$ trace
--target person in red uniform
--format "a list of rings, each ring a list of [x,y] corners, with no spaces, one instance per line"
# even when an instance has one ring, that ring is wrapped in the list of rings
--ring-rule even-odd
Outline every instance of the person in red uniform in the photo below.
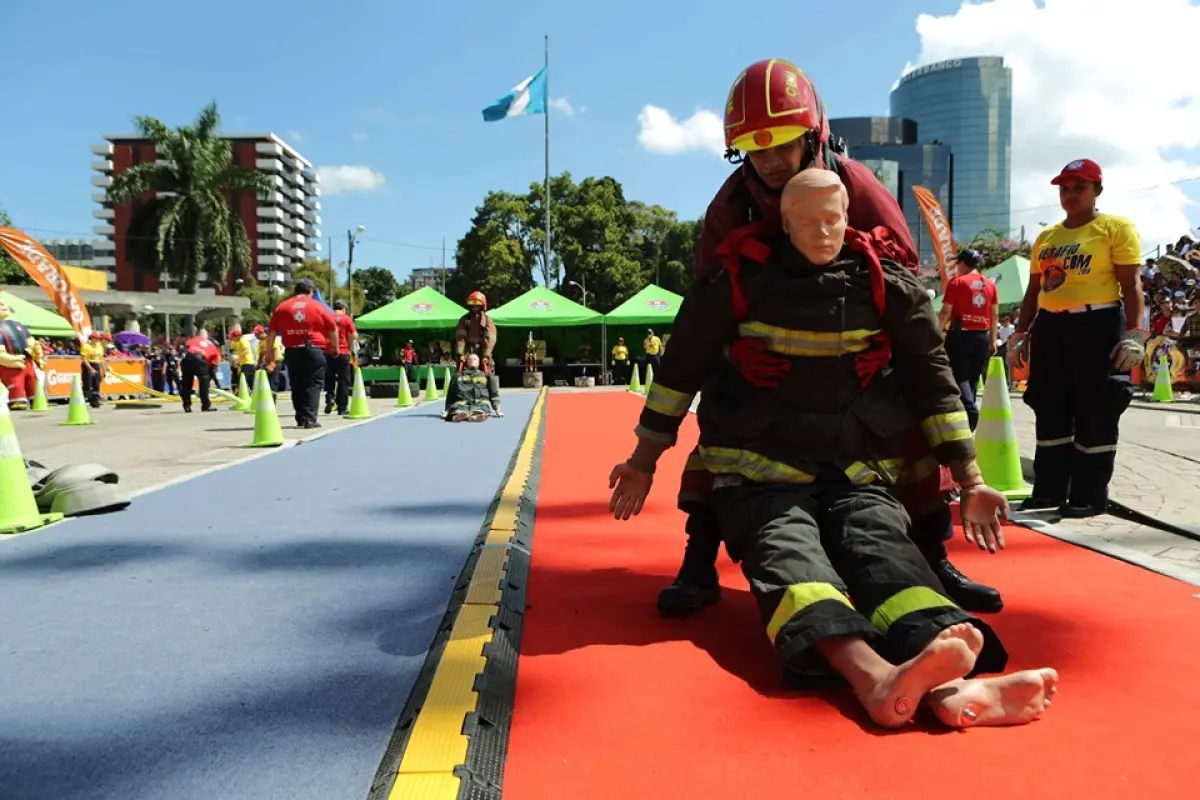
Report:
[[[334,311],[333,315],[338,331],[336,350],[331,349],[327,356],[327,366],[325,376],[325,414],[330,414],[336,405],[338,415],[345,415],[348,411],[351,383],[353,378],[351,358],[352,346],[357,337],[357,331],[352,318],[347,312],[347,303],[338,299],[334,304]]]
[[[203,412],[216,410],[211,406],[210,395],[210,384],[212,372],[221,361],[221,351],[209,338],[206,330],[202,329],[197,334],[186,341],[181,365],[182,379],[180,385],[180,396],[184,411],[190,414],[192,410],[192,402],[193,382],[198,381],[201,406]]]
[[[279,336],[285,349],[284,358],[287,368],[297,426],[304,429],[320,427],[318,415],[326,368],[326,351],[336,352],[338,345],[338,329],[333,313],[322,303],[313,298],[314,285],[309,279],[297,281],[293,296],[280,303],[271,316],[267,345],[268,363],[274,364],[275,341]]]
[[[737,257],[741,233],[774,234],[781,228],[779,196],[789,179],[808,167],[834,170],[849,194],[849,226],[864,232],[883,227],[900,251],[897,259],[914,272],[918,264],[917,253],[903,213],[896,200],[868,167],[834,151],[825,110],[813,84],[801,70],[787,61],[771,59],[753,63],[734,80],[725,107],[726,158],[739,166],[724,183],[706,211],[695,255],[694,274],[698,280],[722,258]],[[720,585],[715,565],[722,538],[717,521],[708,501],[712,478],[701,470],[685,468],[678,506],[688,514],[684,559],[674,582],[658,594],[659,612],[671,616],[685,616],[720,600]],[[929,562],[950,597],[964,609],[980,612],[999,611],[1003,601],[997,590],[966,578],[948,559],[944,541],[953,537],[953,521],[944,491],[954,485],[945,473],[937,473],[905,499],[913,520],[912,537]],[[780,378],[780,364],[756,349],[755,340],[747,336],[730,343],[729,362],[759,385],[769,385]],[[727,391],[719,374],[704,389],[709,394]],[[923,447],[921,436],[914,437],[914,446]]]
[[[979,400],[977,393],[979,383],[986,370],[989,358],[996,353],[998,333],[998,295],[994,282],[980,272],[982,257],[974,249],[964,249],[958,255],[956,261],[957,275],[947,283],[940,315],[940,322],[946,333],[945,346],[972,431],[976,429],[979,419]]]

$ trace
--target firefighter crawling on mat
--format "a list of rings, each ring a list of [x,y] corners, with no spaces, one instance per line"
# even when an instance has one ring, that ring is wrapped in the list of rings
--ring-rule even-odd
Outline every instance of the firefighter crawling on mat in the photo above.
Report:
[[[634,454],[612,470],[610,508],[619,520],[639,513],[650,490],[658,457],[673,444],[694,396],[715,371],[729,368],[723,350],[736,335],[758,338],[770,352],[786,357],[792,366],[776,388],[762,387],[734,374],[722,396],[702,395],[698,415],[702,432],[695,455],[714,476],[712,499],[727,549],[747,577],[769,636],[789,674],[819,682],[832,670],[846,679],[873,721],[888,728],[906,725],[923,700],[943,723],[954,728],[1027,723],[1042,716],[1056,690],[1057,672],[1046,668],[981,679],[969,676],[1002,670],[1008,658],[992,630],[946,598],[935,574],[907,533],[911,520],[891,491],[904,473],[905,435],[917,421],[938,461],[948,466],[961,487],[962,516],[967,539],[992,552],[1004,547],[999,517],[1008,511],[1003,495],[985,486],[974,460],[973,443],[928,295],[906,269],[877,255],[889,243],[886,231],[859,232],[847,228],[848,193],[835,171],[808,168],[787,182],[780,200],[785,235],[763,240],[763,249],[714,269],[692,287],[676,319],[674,337],[641,414]],[[890,340],[890,363],[863,381],[858,356],[880,337]]]
[[[498,417],[503,417],[498,390],[498,381],[494,381],[480,366],[480,358],[475,352],[466,356],[463,368],[454,377],[447,392],[446,405],[442,418],[452,422],[483,422],[494,413]]]

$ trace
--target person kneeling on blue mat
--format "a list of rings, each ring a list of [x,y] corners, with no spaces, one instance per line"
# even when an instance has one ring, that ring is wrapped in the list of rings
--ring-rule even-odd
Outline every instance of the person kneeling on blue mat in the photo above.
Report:
[[[871,718],[884,728],[904,727],[924,702],[949,728],[1021,724],[1041,717],[1056,691],[1058,674],[1048,667],[981,679],[974,675],[1004,670],[1008,656],[992,629],[948,598],[937,576],[907,533],[912,521],[894,493],[904,467],[905,437],[918,420],[935,461],[949,467],[961,489],[961,512],[967,540],[992,553],[1005,546],[999,518],[1008,511],[1004,496],[986,486],[975,460],[974,445],[929,297],[909,270],[878,255],[885,234],[847,229],[848,193],[836,171],[810,168],[790,179],[780,199],[784,234],[762,239],[762,248],[716,266],[690,289],[675,320],[674,335],[640,413],[635,451],[610,474],[610,511],[621,521],[640,513],[651,487],[657,460],[676,440],[695,396],[717,370],[727,370],[726,343],[738,335],[758,338],[762,348],[789,363],[777,385],[762,386],[732,372],[723,392],[701,395],[699,444],[693,454],[713,476],[711,500],[730,556],[747,577],[765,628],[790,678],[821,685],[836,673],[846,680]],[[872,336],[887,336],[887,368],[862,381],[857,357]]]
[[[498,387],[498,381],[481,369],[479,355],[472,353],[466,356],[464,367],[452,379],[447,393],[445,410],[442,415],[443,419],[453,422],[469,421],[474,422],[483,422],[493,414],[498,417],[502,417]]]

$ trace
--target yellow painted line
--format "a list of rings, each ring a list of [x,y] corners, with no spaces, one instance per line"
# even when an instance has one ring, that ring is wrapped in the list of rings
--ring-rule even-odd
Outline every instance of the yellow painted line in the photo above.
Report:
[[[476,680],[486,667],[487,659],[482,650],[495,636],[489,622],[498,614],[509,553],[508,545],[517,526],[521,498],[530,477],[547,394],[545,387],[539,393],[518,450],[513,469],[501,492],[501,499],[484,541],[489,546],[481,550],[472,572],[465,600],[452,627],[450,637],[437,664],[428,693],[413,725],[388,800],[450,800],[458,797],[462,781],[452,771],[466,762],[469,738],[463,731],[467,715],[476,711],[479,697],[475,689]]]

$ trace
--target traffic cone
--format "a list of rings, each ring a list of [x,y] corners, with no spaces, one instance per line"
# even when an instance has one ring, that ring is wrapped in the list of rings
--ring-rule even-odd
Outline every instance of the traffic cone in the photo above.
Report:
[[[442,385],[440,386],[439,397],[445,397],[448,393],[451,376],[450,369],[447,367],[444,368]]]
[[[246,382],[245,374],[239,371],[238,382],[234,405],[230,408],[235,411],[246,411],[252,408],[252,398]]]
[[[0,383],[0,534],[17,533],[34,529],[61,518],[61,514],[42,515],[38,510],[9,409],[9,393],[7,387]]]
[[[281,426],[272,394],[269,390],[265,380],[260,377],[256,377],[256,386],[253,404],[255,414],[254,439],[247,447],[273,447],[282,445],[284,440]]]
[[[400,366],[398,397],[396,407],[401,408],[406,408],[410,407],[414,404],[405,368]]]
[[[642,394],[648,393],[653,382],[654,376],[653,368],[651,364],[647,364],[645,385],[642,390]]]
[[[978,382],[976,389],[976,398],[980,398],[983,396],[986,387],[984,377],[985,376],[981,375]]]
[[[438,394],[436,386],[434,373],[435,369],[431,364],[427,369],[426,379],[423,400],[427,402],[435,402],[438,398]]]
[[[1004,377],[1004,363],[1002,357],[991,357],[987,373],[988,378],[980,409],[980,418],[975,434],[976,459],[984,480],[988,486],[1000,492],[1011,500],[1028,498],[1032,491],[1024,479],[1008,390]]]
[[[1160,403],[1172,403],[1174,399],[1170,365],[1166,356],[1162,356],[1159,361],[1151,402]]]
[[[363,420],[372,418],[360,368],[355,367],[354,372],[354,380],[349,408],[345,418],[351,420]]]
[[[247,401],[243,407],[240,398],[235,405],[234,410],[240,410],[244,413],[249,414],[256,414],[254,400],[258,395],[260,383],[267,383],[267,373],[262,369],[258,369],[255,373],[253,386],[251,387]],[[241,388],[239,385],[239,394]]]
[[[630,381],[628,388],[629,392],[641,393],[641,384],[639,374],[638,365],[634,363]]]
[[[75,374],[72,379],[72,388],[69,403],[67,420],[60,425],[67,426],[78,426],[94,424],[90,419],[87,402],[83,394],[80,376]]]
[[[29,409],[32,412],[45,412],[49,411],[49,406],[46,391],[46,374],[44,371],[41,376],[38,378],[35,393],[32,404]]]

